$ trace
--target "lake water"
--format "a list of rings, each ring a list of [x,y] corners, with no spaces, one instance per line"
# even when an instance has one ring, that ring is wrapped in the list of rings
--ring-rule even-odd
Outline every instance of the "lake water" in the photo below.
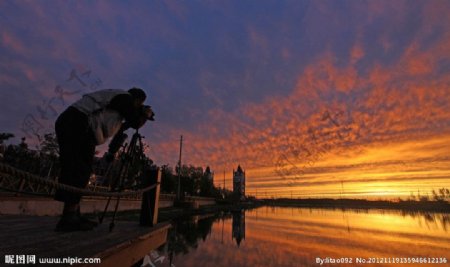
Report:
[[[404,213],[393,211],[372,210],[367,211],[295,208],[282,208],[262,207],[256,209],[210,216],[199,216],[177,222],[169,234],[167,243],[157,250],[151,252],[138,266],[173,266],[177,267],[188,266],[250,266],[321,266],[317,258],[324,260],[323,266],[393,266],[395,261],[411,263],[402,266],[449,266],[450,254],[450,214],[426,213]],[[426,261],[436,262],[433,264],[414,264],[414,261]],[[350,264],[332,264],[332,260],[352,263]],[[367,264],[374,261],[379,263]]]

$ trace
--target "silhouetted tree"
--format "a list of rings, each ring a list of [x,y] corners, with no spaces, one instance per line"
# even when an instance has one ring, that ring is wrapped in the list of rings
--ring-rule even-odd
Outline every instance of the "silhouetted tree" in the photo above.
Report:
[[[26,137],[22,137],[21,139],[21,143],[19,144],[19,148],[23,150],[28,150],[28,144],[26,142]]]
[[[161,191],[165,193],[174,193],[176,192],[177,184],[177,178],[173,173],[173,171],[171,167],[167,164],[161,166],[162,177],[161,178]]]
[[[201,178],[200,185],[200,195],[205,196],[213,196],[215,192],[212,177],[213,179],[209,166],[207,166],[206,169]]]
[[[200,181],[203,174],[203,168],[201,167],[196,167],[192,165],[187,166],[183,164],[181,171],[181,191],[184,192],[189,195],[198,195],[200,192]]]
[[[0,145],[2,145],[4,141],[8,140],[10,138],[14,137],[14,134],[10,133],[0,133]]]
[[[55,133],[48,133],[44,135],[44,139],[41,141],[40,146],[40,153],[47,156],[52,159],[57,159],[59,156],[59,146],[56,137]]]
[[[212,173],[207,171],[203,172],[203,167],[198,167],[191,165],[182,165],[181,170],[181,175],[180,179],[181,183],[181,192],[193,196],[198,195],[212,197],[219,197],[220,193],[219,189],[215,188],[212,180],[210,174]],[[165,193],[176,193],[178,184],[178,175],[179,169],[178,165],[175,169],[175,173],[170,166],[166,164],[161,166],[162,175],[161,186],[161,191]]]
[[[435,190],[432,190],[433,198],[437,201],[450,201],[450,190],[446,188],[440,188],[437,193]]]

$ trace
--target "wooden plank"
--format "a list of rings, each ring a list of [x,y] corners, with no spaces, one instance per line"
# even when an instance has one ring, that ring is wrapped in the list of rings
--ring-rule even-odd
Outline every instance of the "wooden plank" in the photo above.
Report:
[[[159,224],[154,227],[140,227],[138,222],[129,222],[117,221],[113,232],[109,232],[109,220],[91,231],[64,233],[55,232],[54,228],[59,218],[55,217],[15,216],[0,216],[0,220],[3,226],[8,226],[0,228],[0,238],[3,242],[0,245],[0,250],[3,254],[20,255],[26,254],[41,257],[95,257],[92,255],[99,255],[106,260],[105,266],[119,266],[117,265],[108,265],[108,261],[113,264],[118,262],[117,254],[121,257],[131,257],[128,259],[122,259],[121,262],[127,262],[141,259],[152,250],[165,243],[170,223]],[[18,224],[10,224],[14,222]]]
[[[170,227],[170,223],[157,224],[159,225],[154,226],[152,232],[129,241],[125,242],[114,247],[97,254],[91,257],[99,257],[102,261],[100,265],[97,264],[96,266],[108,267],[123,266],[130,266],[134,264],[144,257],[152,250],[157,248],[162,245],[166,242],[168,230]]]

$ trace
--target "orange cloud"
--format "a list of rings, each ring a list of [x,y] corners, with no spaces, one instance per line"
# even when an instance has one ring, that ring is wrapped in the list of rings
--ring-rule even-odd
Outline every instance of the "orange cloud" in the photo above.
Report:
[[[440,74],[438,62],[443,58],[448,58],[447,38],[430,46],[429,50],[422,51],[414,40],[397,62],[388,66],[376,61],[364,72],[358,72],[355,65],[365,56],[364,49],[359,43],[352,48],[347,65],[338,65],[332,53],[326,53],[308,66],[299,74],[297,84],[291,94],[285,97],[280,96],[267,99],[261,103],[244,105],[234,112],[228,113],[218,108],[209,113],[211,123],[203,126],[200,134],[196,132],[186,134],[188,156],[185,161],[195,164],[207,164],[218,171],[227,170],[228,185],[232,168],[240,164],[257,175],[249,179],[249,190],[263,185],[269,191],[285,194],[288,186],[309,194],[320,192],[320,187],[304,188],[316,184],[331,184],[322,191],[336,194],[339,190],[341,180],[354,187],[347,192],[357,195],[387,191],[391,195],[408,195],[414,184],[405,185],[409,179],[431,190],[425,178],[434,174],[433,181],[449,187],[449,179],[445,178],[449,173],[447,158],[432,168],[443,168],[441,172],[422,171],[409,175],[404,165],[395,165],[395,168],[402,168],[405,173],[374,167],[376,173],[364,183],[364,173],[358,172],[358,168],[347,165],[339,174],[325,170],[318,178],[301,170],[310,171],[331,155],[355,154],[347,160],[356,163],[359,155],[368,145],[381,144],[390,156],[388,146],[416,140],[432,140],[436,136],[450,131],[449,89],[450,79],[448,75]],[[412,147],[405,147],[406,153],[419,153],[418,157],[434,157],[433,151],[419,152]],[[403,161],[404,153],[393,153],[392,160]],[[277,173],[276,168],[280,164],[286,167]],[[379,161],[381,157],[365,153]],[[176,151],[175,141],[169,149]],[[441,144],[449,146],[449,139]],[[163,144],[163,149],[168,149],[168,144]],[[330,166],[338,164],[331,161]]]

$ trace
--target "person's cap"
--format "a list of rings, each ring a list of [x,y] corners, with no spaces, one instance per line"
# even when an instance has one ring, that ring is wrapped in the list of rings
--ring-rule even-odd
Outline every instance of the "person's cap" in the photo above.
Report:
[[[130,94],[134,97],[132,98],[138,99],[144,101],[145,101],[146,97],[146,96],[145,92],[142,89],[134,87],[128,90],[129,95]]]

